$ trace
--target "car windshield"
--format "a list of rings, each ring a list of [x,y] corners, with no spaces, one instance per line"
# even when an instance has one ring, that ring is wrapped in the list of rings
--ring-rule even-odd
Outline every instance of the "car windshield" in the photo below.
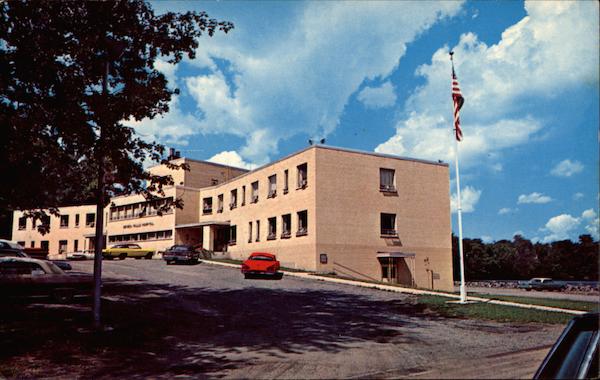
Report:
[[[271,257],[260,255],[256,255],[258,256],[254,256],[250,257],[250,260],[269,261],[273,261],[275,260]]]
[[[190,247],[183,245],[178,245],[171,247],[170,251],[176,251],[181,252],[188,251]]]
[[[52,274],[64,274],[64,271],[54,264],[55,263],[50,262],[46,262],[46,264],[50,270]]]

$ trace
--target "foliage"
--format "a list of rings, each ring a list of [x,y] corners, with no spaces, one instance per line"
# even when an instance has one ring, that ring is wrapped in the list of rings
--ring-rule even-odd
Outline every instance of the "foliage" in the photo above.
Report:
[[[494,280],[527,279],[534,277],[548,277],[564,280],[598,280],[599,272],[598,262],[599,256],[599,244],[589,235],[581,235],[576,243],[569,240],[558,241],[550,243],[533,243],[519,235],[515,235],[512,241],[502,240],[491,243],[485,243],[480,239],[463,239],[463,246],[465,258],[465,276],[467,280]],[[460,279],[460,274],[458,254],[458,237],[452,236],[453,247],[454,279]]]
[[[186,169],[163,158],[164,147],[156,142],[142,140],[122,121],[153,118],[168,111],[170,98],[179,90],[167,88],[167,79],[153,66],[158,58],[174,65],[185,57],[194,58],[200,35],[211,35],[220,30],[227,32],[234,26],[230,23],[210,19],[205,12],[169,13],[156,15],[148,3],[140,0],[94,2],[16,1],[0,2],[0,166],[0,174],[6,186],[0,186],[0,209],[9,210],[49,209],[56,214],[56,207],[86,203],[99,198],[98,184],[101,177],[105,183],[105,200],[111,196],[136,193],[151,199],[164,195],[162,187],[174,184],[171,176],[152,175],[145,170],[148,162],[163,163],[174,169]],[[107,91],[103,91],[103,80],[108,67]],[[100,169],[106,174],[98,178]],[[43,214],[33,213],[36,219]],[[181,200],[174,205],[181,207]]]

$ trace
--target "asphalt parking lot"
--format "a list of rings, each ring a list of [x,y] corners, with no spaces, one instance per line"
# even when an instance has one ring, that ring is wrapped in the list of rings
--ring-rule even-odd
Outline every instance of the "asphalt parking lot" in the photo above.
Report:
[[[53,314],[43,318],[70,319],[73,327],[65,326],[66,344],[81,345],[80,353],[59,351],[39,362],[55,366],[46,376],[95,377],[171,377],[181,375],[227,378],[392,378],[404,377],[425,378],[519,378],[530,377],[562,330],[562,325],[514,324],[440,317],[416,305],[413,296],[284,276],[283,280],[244,280],[239,270],[208,264],[167,266],[161,260],[139,260],[103,261],[105,280],[103,310],[108,331],[90,342],[89,333],[75,326],[90,315],[88,304],[48,308]],[[28,352],[3,353],[0,364],[6,360],[35,360],[48,345],[33,341]],[[93,262],[72,262],[76,271],[92,272]],[[25,315],[42,315],[34,304]],[[38,372],[18,374],[40,377]]]

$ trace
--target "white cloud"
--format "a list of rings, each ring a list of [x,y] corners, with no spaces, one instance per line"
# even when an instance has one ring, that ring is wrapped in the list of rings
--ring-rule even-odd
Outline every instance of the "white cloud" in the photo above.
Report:
[[[532,1],[525,4],[527,15],[521,20],[504,31],[498,44],[488,46],[471,33],[462,35],[458,44],[452,49],[455,53],[456,66],[462,92],[466,99],[461,115],[464,140],[460,144],[461,162],[468,166],[485,159],[495,161],[503,149],[526,143],[543,127],[541,120],[546,115],[523,115],[523,102],[525,98],[536,97],[548,98],[555,97],[562,91],[583,83],[598,84],[598,41],[596,37],[598,28],[598,2],[550,2]],[[447,46],[434,53],[430,64],[424,64],[417,69],[416,74],[425,78],[425,84],[417,89],[406,102],[404,111],[406,116],[397,123],[395,135],[377,147],[375,151],[400,154],[424,158],[448,160],[452,158],[452,105],[449,93],[449,81],[450,65]]]
[[[574,174],[580,173],[583,169],[584,166],[578,161],[573,161],[566,159],[557,164],[551,171],[550,173],[555,176],[562,177],[570,177]]]
[[[532,193],[527,195],[521,194],[523,195],[519,195],[517,203],[520,204],[532,204],[530,203],[539,204],[543,204],[548,203],[552,201],[551,197],[538,192],[534,192]]]
[[[357,99],[361,102],[368,108],[379,108],[388,107],[394,105],[396,101],[396,95],[394,91],[394,86],[388,81],[378,87],[366,87],[358,94]]]
[[[581,217],[584,219],[592,219],[596,218],[597,214],[596,213],[593,209],[588,209],[584,211],[583,212]]]
[[[571,233],[578,227],[580,223],[580,219],[572,216],[568,214],[563,214],[550,218],[542,230],[550,233],[541,240],[545,243],[554,241],[559,240],[563,240],[571,238]]]
[[[491,243],[493,242],[493,238],[490,236],[486,235],[482,235],[481,238],[482,242],[487,243]]]
[[[498,214],[499,215],[503,215],[516,212],[518,211],[518,209],[506,208],[507,207],[499,209]]]
[[[600,218],[596,218],[590,221],[589,221],[587,225],[586,224],[585,229],[595,240],[599,239],[600,233]]]
[[[523,236],[525,235],[523,231],[522,230],[518,230],[513,233],[513,237],[517,235]]]
[[[584,194],[580,192],[578,192],[573,195],[573,200],[579,200],[583,198],[584,196]]]
[[[202,119],[198,131],[202,133],[232,134],[246,139],[246,144],[239,152],[246,159],[260,163],[267,161],[270,155],[276,154],[279,141],[301,133],[325,137],[334,130],[349,99],[365,81],[384,80],[393,72],[406,50],[406,45],[442,18],[454,15],[461,7],[461,2],[371,2],[355,3],[333,2],[309,2],[288,21],[284,32],[278,31],[276,39],[254,32],[255,19],[236,20],[236,29],[227,36],[218,36],[204,40],[197,52],[197,59],[189,63],[212,73],[185,79],[189,92],[193,95]],[[214,64],[214,57],[229,63],[228,72],[221,72]],[[269,144],[253,144],[261,135],[269,138]]]
[[[243,168],[251,170],[256,168],[257,166],[256,164],[245,162],[242,158],[237,152],[233,151],[223,151],[211,157],[207,161],[236,167]]]
[[[463,213],[469,213],[475,211],[475,206],[478,202],[480,198],[482,191],[474,188],[470,186],[467,186],[461,190],[461,205]],[[458,198],[454,192],[451,196],[451,209],[452,213],[456,213],[458,208],[457,201]]]

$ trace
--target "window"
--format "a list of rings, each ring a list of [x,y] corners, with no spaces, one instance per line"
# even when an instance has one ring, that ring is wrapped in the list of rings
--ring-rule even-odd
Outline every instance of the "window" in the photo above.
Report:
[[[237,228],[235,225],[231,225],[233,226],[230,226],[230,234],[229,245],[234,245],[236,244],[237,236]]]
[[[223,208],[224,198],[223,194],[219,194],[221,195],[218,195],[218,202],[217,213],[221,213],[223,212]]]
[[[302,189],[306,188],[307,184],[307,164],[305,163],[298,166],[297,165],[298,179],[297,189]]]
[[[397,233],[395,223],[396,225],[396,215],[394,214],[381,213],[381,237],[398,237]]]
[[[256,222],[256,237],[255,241],[258,242],[260,241],[260,222],[258,219]]]
[[[268,179],[269,185],[267,198],[273,198],[276,196],[277,182],[276,175],[271,175],[273,176],[269,176]]]
[[[22,247],[25,247],[25,243],[26,245],[25,241],[20,241],[16,243]]]
[[[237,206],[237,189],[233,189],[235,190],[231,190],[230,199],[231,199],[229,207],[230,207],[230,210],[236,208]]]
[[[81,215],[77,214],[75,216],[75,227],[79,227],[80,221],[80,216]]]
[[[67,228],[69,224],[69,216],[67,215],[61,215],[60,218],[60,227],[63,228]]]
[[[212,197],[208,197],[203,199],[203,215],[210,214],[212,214]]]
[[[95,225],[95,213],[87,213],[86,216],[86,227],[94,227]]]
[[[297,236],[304,236],[308,234],[307,212],[306,210],[305,210],[297,213],[298,221],[298,229],[296,235]]]
[[[67,251],[67,247],[68,243],[67,240],[60,240],[59,243],[59,254],[65,253]]]
[[[284,172],[284,181],[283,190],[283,194],[287,194],[289,189],[288,185],[289,181],[289,171],[286,169]]]
[[[31,241],[30,243],[30,247],[33,248],[35,247],[35,241]]]
[[[252,184],[251,203],[257,203],[259,196],[258,198],[259,185],[258,181],[256,181],[252,183]]]
[[[74,252],[78,251],[78,240],[74,240],[73,251],[76,251]]]
[[[248,231],[248,243],[251,243],[252,241],[252,222],[249,222]]]
[[[48,215],[43,215],[41,218],[41,225],[49,227],[50,225],[50,216]]]
[[[267,240],[272,240],[276,239],[276,218],[274,217],[268,219],[268,233]]]
[[[246,186],[244,186],[246,185],[242,186],[242,195],[241,206],[244,206],[246,201]]]
[[[282,232],[281,237],[282,239],[286,239],[291,237],[291,214],[286,214],[282,216]]]
[[[18,229],[20,230],[24,230],[26,229],[27,219],[26,217],[20,217],[18,220]]]
[[[396,192],[395,181],[395,170],[391,169],[380,168],[380,191],[385,192]]]
[[[40,246],[42,250],[47,251],[49,250],[49,241],[41,241],[41,242]]]

